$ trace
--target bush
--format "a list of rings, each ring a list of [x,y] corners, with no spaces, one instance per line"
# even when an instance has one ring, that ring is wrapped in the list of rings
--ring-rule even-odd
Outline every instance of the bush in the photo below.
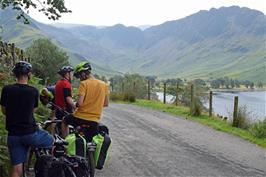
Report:
[[[124,97],[124,94],[120,92],[111,92],[110,95],[110,100],[113,101],[122,101]]]
[[[120,93],[122,92],[112,92],[110,95],[110,100],[115,101],[121,101],[134,102],[136,101],[136,97],[134,93],[132,92]]]
[[[6,143],[7,132],[5,130],[5,126],[4,119],[3,115],[0,115],[0,169],[1,167],[0,172],[1,173],[0,175],[7,176],[8,176],[8,170],[10,169],[10,165],[8,149]],[[2,172],[1,171],[2,169]]]
[[[200,116],[202,111],[202,103],[201,103],[199,98],[197,97],[195,97],[194,100],[194,104],[192,105],[192,109],[190,108],[191,109],[190,112],[192,116]]]
[[[262,138],[266,138],[266,118],[262,121],[257,122],[253,124],[252,124],[249,130],[255,137]]]
[[[241,106],[240,108],[239,106],[238,113],[237,117],[235,121],[233,121],[233,126],[236,127],[243,129],[248,129],[250,127],[251,123],[250,116],[251,118],[251,112],[249,112],[247,111],[247,107],[245,106]]]
[[[136,95],[134,93],[130,92],[126,92],[125,94],[124,92],[124,96],[123,101],[134,102],[136,101]]]
[[[35,112],[35,115],[36,121],[44,121],[48,119],[50,115],[51,110],[40,103],[39,103],[38,107]]]

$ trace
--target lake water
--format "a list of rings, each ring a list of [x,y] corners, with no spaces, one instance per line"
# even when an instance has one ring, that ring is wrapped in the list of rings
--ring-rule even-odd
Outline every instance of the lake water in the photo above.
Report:
[[[248,92],[214,92],[213,95],[213,110],[215,114],[217,114],[231,118],[232,116],[234,101],[234,96],[238,96],[239,103],[239,107],[247,106],[246,107],[248,113],[249,111],[249,117],[255,120],[261,120],[266,117],[266,91],[252,91]],[[175,97],[169,94],[166,98],[166,102],[171,103],[175,98]],[[159,100],[163,101],[163,93],[159,92],[157,94]],[[207,109],[209,106],[209,102],[203,104]]]
[[[266,117],[266,92],[264,91],[254,91],[250,92],[236,92],[232,93],[222,92],[214,92],[213,99],[213,110],[214,112],[223,116],[232,117],[233,108],[234,102],[234,96],[238,96],[239,103],[239,107],[243,107],[245,106],[251,118],[256,119],[262,119]],[[209,107],[208,103],[204,105],[208,108]]]

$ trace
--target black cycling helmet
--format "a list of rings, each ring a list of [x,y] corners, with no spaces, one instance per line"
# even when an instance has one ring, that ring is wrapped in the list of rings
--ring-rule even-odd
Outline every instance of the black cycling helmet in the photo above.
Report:
[[[16,75],[14,76],[26,75],[32,71],[32,65],[29,63],[25,61],[20,61],[18,62],[17,62],[12,70],[12,72]]]
[[[75,67],[74,74],[74,76],[77,78],[79,78],[81,73],[84,72],[89,72],[90,73],[92,68],[91,67],[91,66],[89,62],[83,62],[79,64]]]
[[[69,66],[63,66],[63,67],[59,69],[58,74],[62,76],[63,76],[67,73],[74,71],[73,67]]]

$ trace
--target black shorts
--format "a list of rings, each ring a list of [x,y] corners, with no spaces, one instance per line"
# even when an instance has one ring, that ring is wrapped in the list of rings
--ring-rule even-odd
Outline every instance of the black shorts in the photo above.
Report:
[[[71,125],[75,127],[86,125],[86,127],[82,128],[82,130],[85,136],[87,141],[91,142],[93,137],[94,136],[98,134],[98,122],[90,121],[89,121],[75,117],[71,114],[67,115],[64,119],[65,123],[69,125]]]

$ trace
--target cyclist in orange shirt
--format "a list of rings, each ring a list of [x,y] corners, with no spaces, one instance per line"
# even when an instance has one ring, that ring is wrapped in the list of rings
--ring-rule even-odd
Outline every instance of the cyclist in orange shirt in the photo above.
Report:
[[[78,98],[76,104],[76,109],[74,113],[67,116],[63,119],[62,128],[62,134],[64,138],[68,133],[68,125],[71,125],[75,127],[82,125],[88,125],[88,132],[85,136],[88,141],[91,141],[93,136],[97,134],[98,128],[98,124],[100,120],[102,112],[103,107],[108,106],[109,102],[108,94],[109,95],[108,85],[104,82],[94,78],[91,72],[91,66],[89,62],[83,62],[76,66],[74,72],[74,76],[80,79],[80,85],[78,89]]]

